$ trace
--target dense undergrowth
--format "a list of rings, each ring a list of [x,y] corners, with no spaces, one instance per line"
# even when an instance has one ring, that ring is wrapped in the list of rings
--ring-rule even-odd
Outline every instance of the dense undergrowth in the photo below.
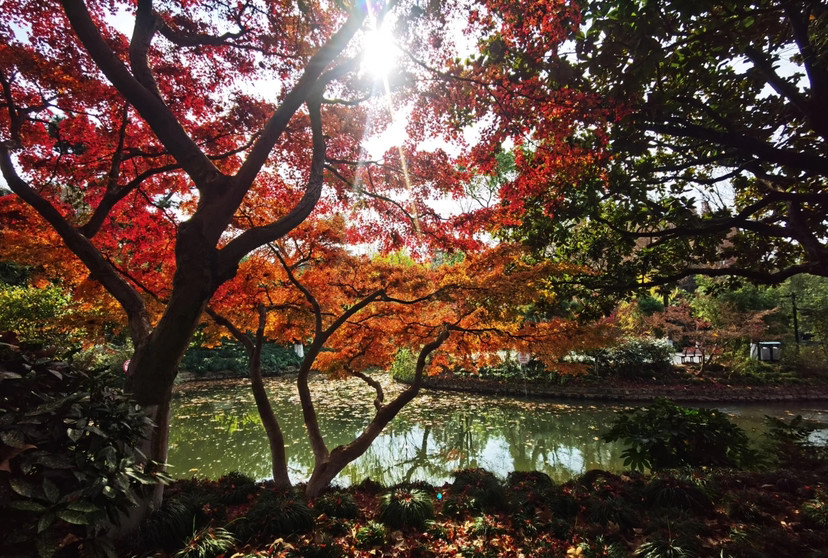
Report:
[[[563,484],[556,484],[544,473],[512,473],[504,482],[483,469],[457,471],[454,482],[438,487],[417,483],[386,488],[369,481],[348,489],[333,488],[314,502],[308,502],[297,492],[276,491],[268,482],[260,484],[235,473],[217,481],[185,480],[170,485],[164,506],[153,515],[134,539],[122,542],[123,555],[192,557],[201,556],[280,556],[313,557],[357,556],[580,557],[641,556],[655,558],[672,556],[773,557],[789,556],[828,557],[828,484],[819,470],[781,470],[769,472],[742,472],[730,469],[671,470],[648,476],[638,473],[616,474],[594,470]]]

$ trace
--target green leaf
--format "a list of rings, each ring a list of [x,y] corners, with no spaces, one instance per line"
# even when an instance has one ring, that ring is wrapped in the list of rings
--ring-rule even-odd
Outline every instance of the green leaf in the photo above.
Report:
[[[76,442],[83,436],[84,432],[84,431],[79,429],[67,428],[67,434],[70,439],[74,442]]]
[[[26,445],[22,433],[16,430],[8,431],[0,432],[0,439],[4,444],[13,448],[24,448]]]
[[[47,500],[51,503],[56,503],[60,497],[60,491],[56,485],[51,481],[47,478],[42,482],[43,491],[45,495]]]
[[[54,511],[48,511],[41,516],[38,522],[37,528],[37,532],[41,533],[48,529],[53,523],[56,518],[56,515]]]
[[[68,509],[57,512],[57,517],[69,523],[80,525],[89,525],[90,521],[89,517],[84,513]]]
[[[31,485],[17,478],[12,478],[8,481],[13,491],[19,495],[28,498],[37,498],[38,496],[35,488]]]
[[[70,503],[67,507],[68,510],[76,511],[86,513],[91,513],[100,511],[102,509],[100,507],[90,502],[82,501],[77,501]]]
[[[108,438],[108,435],[101,430],[97,427],[93,425],[87,425],[86,430],[95,434],[103,438]]]
[[[9,505],[10,508],[15,510],[39,513],[47,510],[46,506],[37,502],[30,500],[19,500],[15,501],[12,501]]]
[[[38,406],[34,409],[25,415],[30,417],[52,412],[60,408],[68,402],[82,397],[82,394],[72,394],[67,396],[50,401],[49,401]]]
[[[38,456],[33,459],[34,463],[38,464],[44,467],[52,469],[71,469],[74,465],[69,457],[61,455],[47,454],[43,454]]]

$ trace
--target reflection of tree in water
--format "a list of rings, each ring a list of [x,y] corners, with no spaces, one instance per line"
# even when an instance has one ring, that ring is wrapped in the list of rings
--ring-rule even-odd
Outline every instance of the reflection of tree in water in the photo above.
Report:
[[[463,394],[426,392],[392,422],[384,433],[364,455],[340,474],[338,483],[344,485],[359,482],[368,477],[386,484],[414,480],[426,480],[437,483],[448,481],[454,469],[481,466],[502,475],[514,470],[540,470],[561,481],[590,468],[620,469],[619,448],[594,440],[610,422],[614,409],[566,405]],[[260,479],[270,475],[267,441],[246,383],[233,386],[199,387],[177,396],[174,409],[170,459],[176,467],[171,472],[177,477],[192,476],[188,469],[197,468],[196,474],[215,478],[235,469]],[[324,391],[326,405],[318,407],[327,442],[334,445],[346,441],[362,428],[370,410],[370,400],[363,404],[361,395],[344,382],[328,382],[314,388]],[[314,463],[290,380],[270,380],[269,386],[286,440],[291,477],[294,482],[307,480]]]

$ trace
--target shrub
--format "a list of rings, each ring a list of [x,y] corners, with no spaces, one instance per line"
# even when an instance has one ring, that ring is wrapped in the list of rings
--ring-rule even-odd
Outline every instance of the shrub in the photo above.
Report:
[[[674,348],[664,339],[629,339],[618,345],[603,348],[588,352],[587,356],[591,358],[593,363],[593,373],[597,375],[616,375],[624,377],[637,377],[663,373],[671,370]]]
[[[361,527],[356,531],[355,536],[357,546],[361,548],[370,548],[380,546],[384,544],[386,539],[387,533],[386,527],[383,524],[372,521]]]
[[[228,526],[241,541],[247,541],[259,535],[263,540],[271,539],[290,534],[306,532],[312,529],[314,525],[314,520],[312,512],[305,502],[296,494],[291,491],[284,491],[266,490],[261,493],[259,497],[249,510],[246,516]]]
[[[169,553],[186,545],[188,540],[193,534],[193,530],[205,526],[201,521],[192,498],[178,496],[165,498],[161,506],[150,514],[141,524],[134,542],[137,549],[151,551],[162,549]]]
[[[309,538],[310,540],[303,539],[291,551],[287,553],[288,558],[338,558],[344,555],[343,550],[336,542],[336,541],[327,534],[320,534]],[[271,556],[275,556],[279,554],[271,554]]]
[[[379,518],[387,526],[393,528],[401,528],[409,526],[422,531],[426,526],[426,521],[434,518],[433,502],[430,495],[423,490],[415,489],[396,488],[388,492],[382,497]]]
[[[766,430],[763,435],[765,439],[764,445],[770,465],[783,468],[797,468],[814,469],[828,464],[828,453],[824,447],[819,447],[811,441],[810,436],[819,425],[805,420],[800,414],[789,421],[765,415],[764,419]]]
[[[235,546],[236,540],[231,533],[222,528],[205,527],[197,530],[188,539],[184,547],[173,555],[173,558],[215,558],[229,550]]]
[[[218,495],[218,500],[221,504],[230,505],[237,505],[247,503],[251,497],[258,491],[258,487],[254,479],[241,473],[233,471],[220,478],[217,483]]]
[[[634,551],[634,556],[638,556],[644,558],[693,558],[697,556],[692,543],[668,536],[669,537],[658,537],[643,543]]]
[[[402,348],[397,353],[391,366],[390,372],[392,377],[396,380],[404,382],[410,382],[414,380],[416,368],[416,358],[410,349],[406,348]]]
[[[622,454],[625,466],[642,471],[648,467],[655,470],[685,466],[737,466],[750,461],[753,456],[748,447],[748,439],[745,433],[728,419],[726,415],[716,410],[685,408],[661,398],[647,408],[623,411],[618,416],[609,432],[603,435],[603,439],[608,442],[620,440],[628,446]]]
[[[9,471],[0,478],[0,524],[18,526],[0,539],[0,555],[52,555],[61,545],[73,544],[87,548],[104,544],[101,534],[119,520],[119,515],[135,505],[140,485],[156,483],[156,477],[146,471],[139,462],[142,457],[136,448],[142,444],[150,421],[138,406],[112,385],[117,380],[106,373],[92,373],[21,350],[12,345],[0,344],[0,440],[12,450],[0,462],[0,467]]]
[[[242,376],[247,374],[249,367],[248,356],[243,346],[235,341],[228,341],[215,348],[197,347],[190,347],[182,359],[181,368],[197,374],[204,374],[205,372],[226,371]],[[272,343],[267,343],[262,347],[261,364],[263,373],[277,373],[290,366],[298,366],[302,360],[295,354],[292,348]]]
[[[650,506],[669,510],[676,509],[705,513],[713,510],[713,504],[705,492],[693,483],[670,477],[656,477],[645,487],[643,493],[644,501]]]
[[[450,514],[459,514],[467,512],[492,511],[504,507],[506,502],[505,491],[500,481],[490,472],[480,469],[466,469],[454,472],[455,478],[450,493],[445,500],[445,511]]]
[[[582,543],[576,548],[581,551],[580,556],[587,558],[623,558],[629,555],[623,545],[616,543],[612,543],[606,540],[603,536],[599,535],[593,541],[586,541]],[[575,556],[580,554],[576,551]]]
[[[507,478],[507,499],[510,509],[515,513],[531,514],[537,509],[546,505],[557,495],[558,490],[551,478],[543,472],[510,472]]]
[[[331,517],[346,519],[353,519],[357,517],[359,509],[353,497],[348,492],[340,491],[336,491],[326,493],[315,500],[313,504],[315,510]]]
[[[819,492],[816,497],[803,503],[800,510],[805,523],[813,528],[824,529],[828,529],[828,493],[824,492]]]
[[[504,534],[508,531],[501,525],[497,521],[493,516],[487,515],[482,515],[475,518],[469,530],[470,535],[477,537],[487,538]]]

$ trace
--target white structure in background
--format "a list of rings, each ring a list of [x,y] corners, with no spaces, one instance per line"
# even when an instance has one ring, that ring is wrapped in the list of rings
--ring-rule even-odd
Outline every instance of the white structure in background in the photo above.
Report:
[[[782,343],[777,341],[764,341],[764,342],[751,343],[750,357],[762,361],[779,361],[781,357],[781,353]]]

